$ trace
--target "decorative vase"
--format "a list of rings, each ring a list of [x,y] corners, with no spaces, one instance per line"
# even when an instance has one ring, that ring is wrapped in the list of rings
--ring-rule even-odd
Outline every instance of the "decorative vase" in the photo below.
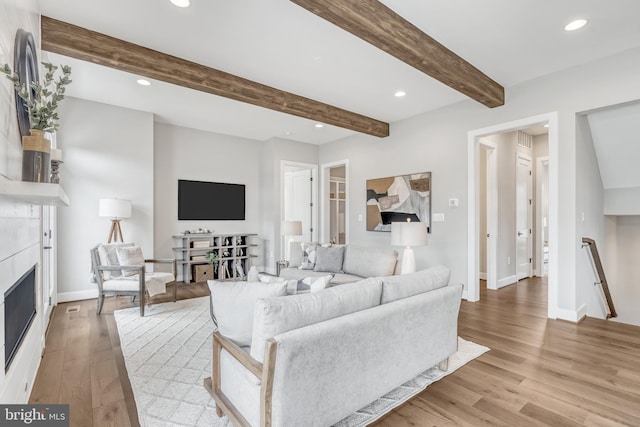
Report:
[[[48,183],[50,178],[50,157],[51,143],[49,139],[45,138],[43,131],[32,129],[30,131],[31,135],[22,137],[23,152],[22,167],[22,180],[31,182]]]

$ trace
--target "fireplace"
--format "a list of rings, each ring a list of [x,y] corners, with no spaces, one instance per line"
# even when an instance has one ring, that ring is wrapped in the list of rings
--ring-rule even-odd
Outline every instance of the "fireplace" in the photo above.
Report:
[[[26,272],[19,280],[6,291],[4,295],[5,355],[5,372],[7,371],[25,336],[36,314],[36,264],[31,269]]]

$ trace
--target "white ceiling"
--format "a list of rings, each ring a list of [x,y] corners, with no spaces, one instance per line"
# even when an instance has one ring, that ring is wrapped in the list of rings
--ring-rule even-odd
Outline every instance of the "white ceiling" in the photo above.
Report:
[[[271,86],[391,123],[462,100],[466,97],[292,3],[286,0],[192,0],[191,8],[179,9],[166,0],[39,0],[39,9],[42,14],[244,77]],[[538,0],[382,0],[385,4],[507,88],[521,82],[610,55],[640,45],[640,0],[566,0],[547,3],[547,8]],[[261,140],[279,137],[318,144],[343,138],[355,132],[329,126],[317,130],[311,121],[156,81],[149,87],[138,86],[133,75],[57,55],[49,55],[50,61],[72,65],[74,82],[68,89],[68,95],[156,113],[157,121],[188,127]],[[591,21],[584,29],[571,33],[562,30],[565,24],[579,16]],[[394,98],[393,93],[400,89],[408,92],[405,98]]]
[[[640,157],[640,135],[637,130],[640,122],[640,103],[634,103],[614,107],[587,114],[588,119],[604,189],[610,189],[640,187],[640,168],[638,164]]]

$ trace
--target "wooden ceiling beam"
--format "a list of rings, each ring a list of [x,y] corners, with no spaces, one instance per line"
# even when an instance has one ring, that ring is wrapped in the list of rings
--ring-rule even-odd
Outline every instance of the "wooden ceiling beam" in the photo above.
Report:
[[[296,4],[360,38],[391,55],[458,91],[487,106],[493,108],[504,104],[504,88],[466,61],[377,0],[290,0]]]
[[[141,46],[48,17],[42,15],[41,22],[42,49],[48,51],[185,87],[320,122],[378,137],[385,137],[389,135],[389,127],[387,123],[333,106],[258,83],[247,79]]]

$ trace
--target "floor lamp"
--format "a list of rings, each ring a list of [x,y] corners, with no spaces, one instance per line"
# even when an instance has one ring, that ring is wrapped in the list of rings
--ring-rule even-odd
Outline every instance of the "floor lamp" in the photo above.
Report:
[[[402,258],[401,265],[400,274],[406,274],[416,272],[415,257],[412,246],[423,246],[427,244],[427,229],[424,223],[420,222],[412,222],[409,218],[406,222],[391,222],[391,246],[405,246]]]
[[[118,199],[99,199],[99,217],[110,217],[112,222],[108,238],[108,243],[115,242],[124,242],[120,225],[120,220],[124,218],[129,218],[131,215],[131,201]]]

